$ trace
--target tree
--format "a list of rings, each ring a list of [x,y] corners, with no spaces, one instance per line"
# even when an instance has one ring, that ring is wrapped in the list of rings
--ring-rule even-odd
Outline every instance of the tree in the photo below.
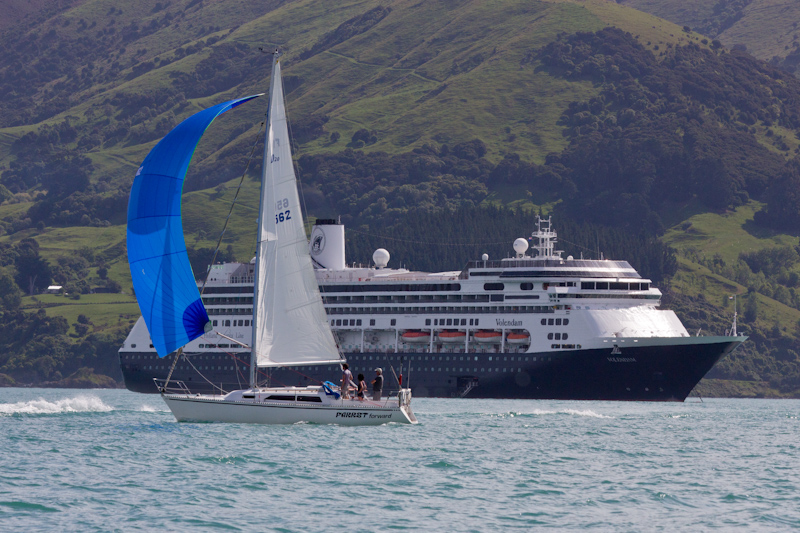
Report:
[[[744,317],[745,321],[751,324],[755,322],[758,316],[758,309],[757,294],[754,292],[750,292],[748,295],[744,311]]]
[[[21,302],[21,292],[17,285],[10,274],[4,271],[0,271],[0,309],[8,311],[17,309]]]
[[[31,238],[21,240],[18,246],[18,255],[15,261],[15,265],[17,272],[15,279],[18,286],[24,291],[31,295],[49,286],[52,278],[52,272],[49,263],[44,259],[39,256],[39,247],[38,242]]]

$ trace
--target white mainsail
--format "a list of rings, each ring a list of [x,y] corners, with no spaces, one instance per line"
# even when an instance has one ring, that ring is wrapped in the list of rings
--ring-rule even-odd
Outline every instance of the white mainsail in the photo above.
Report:
[[[252,351],[254,363],[261,367],[284,365],[316,364],[342,361],[328,322],[313,269],[304,228],[290,146],[278,56],[277,52],[274,57],[262,179],[261,205],[259,217],[255,280]]]

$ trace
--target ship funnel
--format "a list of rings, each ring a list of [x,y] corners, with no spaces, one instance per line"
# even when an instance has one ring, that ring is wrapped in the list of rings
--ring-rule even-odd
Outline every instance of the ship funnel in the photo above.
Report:
[[[315,268],[319,268],[333,270],[345,270],[345,247],[344,226],[333,219],[317,219],[311,233],[309,245],[311,257]]]

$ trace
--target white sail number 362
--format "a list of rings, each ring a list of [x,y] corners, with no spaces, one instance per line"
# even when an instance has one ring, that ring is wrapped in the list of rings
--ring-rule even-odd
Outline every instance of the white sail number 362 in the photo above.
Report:
[[[276,220],[276,224],[286,221],[291,219],[290,212],[288,208],[289,202],[287,198],[283,198],[285,199],[278,200],[276,204],[276,210],[278,211],[275,216]]]

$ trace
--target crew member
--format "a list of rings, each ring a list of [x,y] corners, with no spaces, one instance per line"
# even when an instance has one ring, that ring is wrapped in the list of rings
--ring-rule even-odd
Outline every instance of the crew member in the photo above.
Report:
[[[380,367],[375,369],[376,374],[376,378],[371,381],[373,388],[373,401],[380,401],[382,392],[383,381],[382,370]]]

